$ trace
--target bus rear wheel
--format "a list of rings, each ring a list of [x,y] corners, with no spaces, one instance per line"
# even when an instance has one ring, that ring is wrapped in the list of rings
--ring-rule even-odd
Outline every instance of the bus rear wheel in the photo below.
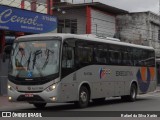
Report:
[[[134,83],[133,85],[132,83],[130,91],[130,95],[128,97],[129,101],[134,102],[136,100],[137,96],[137,87]]]
[[[33,103],[33,105],[37,108],[44,108],[46,105],[46,103]]]
[[[89,103],[90,96],[89,95],[89,89],[88,91],[87,87],[83,86],[81,86],[79,93],[79,101],[75,102],[77,106],[78,104],[78,107],[83,108],[87,107]]]
[[[126,101],[133,102],[136,100],[137,96],[137,88],[136,84],[133,83],[131,86],[130,91],[130,95],[125,96],[121,96],[121,99]]]

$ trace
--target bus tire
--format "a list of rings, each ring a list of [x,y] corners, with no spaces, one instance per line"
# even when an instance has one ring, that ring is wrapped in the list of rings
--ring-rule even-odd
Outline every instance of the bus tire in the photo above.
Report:
[[[33,105],[37,108],[44,108],[46,105],[46,103],[33,103]]]
[[[99,98],[91,100],[96,103],[103,103],[105,100],[105,98]]]
[[[78,105],[78,107],[83,108],[87,107],[89,103],[90,95],[89,97],[90,93],[89,95],[89,89],[88,91],[87,87],[83,86],[81,86],[79,93],[79,101],[75,103],[77,104],[75,105]]]
[[[130,91],[130,95],[128,95],[126,96],[127,100],[127,101],[132,102],[134,102],[136,100],[137,96],[137,88],[136,84],[133,83],[131,86]]]
[[[121,96],[121,99],[126,101],[133,102],[136,100],[137,96],[137,88],[136,84],[133,83],[131,86],[130,91],[130,95],[125,96]]]

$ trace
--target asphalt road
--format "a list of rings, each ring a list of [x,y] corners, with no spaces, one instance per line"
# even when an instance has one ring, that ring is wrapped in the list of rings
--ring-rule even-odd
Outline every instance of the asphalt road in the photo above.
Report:
[[[143,95],[138,96],[138,98],[136,102],[125,102],[123,101],[119,98],[112,98],[106,99],[106,101],[102,103],[96,104],[92,102],[90,103],[89,107],[82,109],[77,108],[74,104],[68,104],[70,103],[64,104],[59,103],[51,104],[47,104],[47,106],[43,109],[40,111],[160,111],[160,92],[153,92],[155,93],[150,93]],[[7,97],[5,97],[0,99],[0,111],[5,111],[24,110],[37,110],[33,105],[26,103],[10,103],[7,101]]]

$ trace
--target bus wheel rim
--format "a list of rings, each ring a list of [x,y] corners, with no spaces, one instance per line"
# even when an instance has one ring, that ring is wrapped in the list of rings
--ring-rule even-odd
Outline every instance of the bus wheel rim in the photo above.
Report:
[[[134,99],[136,97],[136,93],[134,88],[132,91],[132,98]]]
[[[83,91],[82,93],[81,91],[80,97],[82,101],[82,102],[86,102],[87,100],[87,93]]]

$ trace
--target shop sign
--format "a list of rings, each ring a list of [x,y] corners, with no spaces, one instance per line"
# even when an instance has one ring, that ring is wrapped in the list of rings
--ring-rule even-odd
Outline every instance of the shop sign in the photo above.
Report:
[[[0,29],[3,30],[7,30],[18,31],[32,33],[39,33],[56,32],[57,30],[57,18],[55,16],[51,16],[46,14],[43,14],[26,10],[24,10],[12,7],[1,5],[0,6]]]

